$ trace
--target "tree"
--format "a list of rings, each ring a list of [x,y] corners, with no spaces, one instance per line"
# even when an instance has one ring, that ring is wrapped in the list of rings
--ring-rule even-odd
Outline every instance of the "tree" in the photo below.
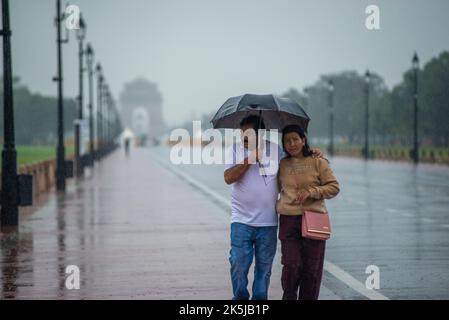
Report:
[[[55,143],[57,124],[57,99],[54,97],[44,96],[35,93],[31,93],[27,87],[21,84],[16,77],[13,90],[14,108],[14,114],[15,136],[17,144],[51,144]],[[67,134],[73,134],[73,122],[76,118],[76,113],[77,105],[75,99],[64,99],[64,126]],[[0,121],[0,140],[3,140],[3,86],[1,86],[0,97],[0,117],[2,121]]]

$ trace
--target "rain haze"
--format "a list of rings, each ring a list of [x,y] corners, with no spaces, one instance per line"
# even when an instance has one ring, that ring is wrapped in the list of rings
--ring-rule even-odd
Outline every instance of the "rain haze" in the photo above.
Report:
[[[207,300],[285,300],[388,300],[449,299],[449,0],[88,0],[2,0],[0,110],[0,299],[118,299],[189,300]],[[194,316],[163,304],[161,311],[168,320],[170,314]]]
[[[358,0],[334,1],[235,1],[199,1],[96,0],[69,2],[78,5],[87,23],[87,42],[92,42],[96,57],[101,61],[114,96],[118,97],[125,83],[141,77],[157,84],[163,98],[163,115],[168,125],[172,126],[214,111],[229,97],[247,93],[282,93],[293,87],[301,90],[317,81],[321,74],[352,70],[363,73],[368,67],[381,75],[389,87],[401,81],[403,73],[410,68],[411,54],[417,50],[423,63],[447,48],[449,41],[448,1],[362,1]],[[31,91],[56,96],[56,84],[50,80],[56,73],[55,2],[46,0],[14,0],[11,4],[13,71]],[[77,75],[78,69],[76,35],[71,31],[69,44],[63,46],[64,92],[66,96],[75,97],[78,91]],[[366,7],[375,3],[380,9],[380,30],[369,30],[365,27]]]

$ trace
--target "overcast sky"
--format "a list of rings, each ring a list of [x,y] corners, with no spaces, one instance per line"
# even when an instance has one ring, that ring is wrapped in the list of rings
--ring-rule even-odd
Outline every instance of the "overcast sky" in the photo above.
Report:
[[[363,72],[369,68],[382,75],[389,87],[401,81],[402,74],[409,66],[415,49],[424,63],[449,47],[449,0],[379,0],[375,1],[353,0],[309,0],[76,0],[69,3],[79,5],[87,24],[87,41],[91,42],[115,97],[119,95],[125,83],[141,76],[157,83],[163,97],[164,117],[171,126],[190,118],[194,113],[198,118],[202,113],[214,111],[229,97],[246,93],[281,93],[292,87],[300,89],[315,82],[321,74],[351,69]],[[56,74],[56,32],[53,22],[55,14],[55,0],[12,0],[10,4],[12,32],[13,70],[32,91],[56,96],[56,84],[50,80]],[[78,90],[77,77],[78,67],[76,38],[72,31],[69,42],[63,49],[65,95],[74,97]],[[380,30],[368,30],[365,26],[365,7],[373,3],[380,7]]]

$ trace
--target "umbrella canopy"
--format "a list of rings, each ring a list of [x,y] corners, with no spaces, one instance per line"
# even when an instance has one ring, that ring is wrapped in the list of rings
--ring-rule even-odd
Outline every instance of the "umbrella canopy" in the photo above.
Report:
[[[245,117],[252,115],[256,115],[261,116],[265,124],[266,129],[275,129],[282,130],[285,126],[293,124],[301,126],[306,131],[310,119],[302,107],[297,103],[291,99],[277,96],[272,94],[266,95],[244,94],[245,95],[230,98],[221,106],[211,121],[215,129],[222,128],[239,128],[241,120]]]

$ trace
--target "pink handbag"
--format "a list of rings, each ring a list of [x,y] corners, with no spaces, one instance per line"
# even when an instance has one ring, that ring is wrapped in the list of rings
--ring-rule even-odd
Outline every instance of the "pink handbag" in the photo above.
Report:
[[[328,213],[324,213],[308,211],[305,211],[302,218],[302,236],[305,238],[317,240],[326,240],[330,238],[331,232],[330,221]]]

